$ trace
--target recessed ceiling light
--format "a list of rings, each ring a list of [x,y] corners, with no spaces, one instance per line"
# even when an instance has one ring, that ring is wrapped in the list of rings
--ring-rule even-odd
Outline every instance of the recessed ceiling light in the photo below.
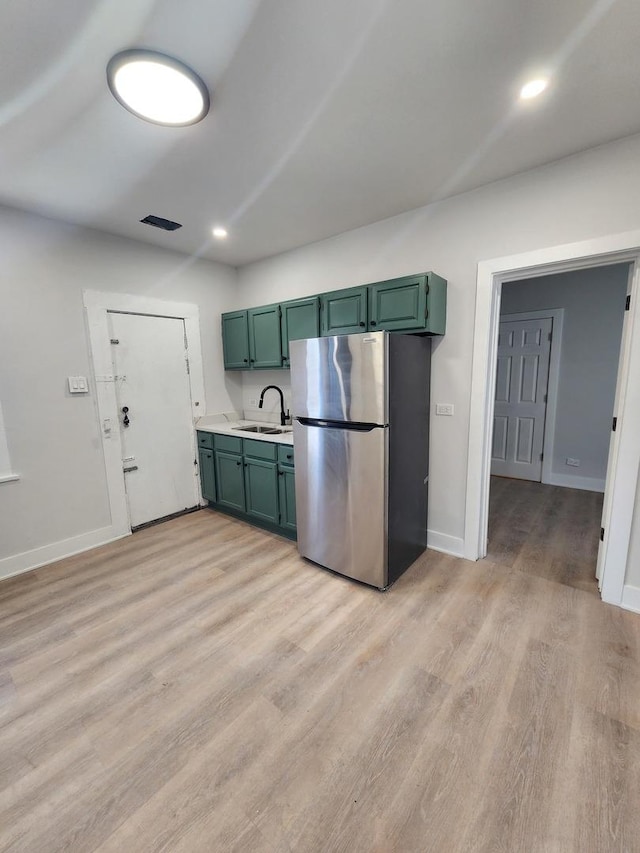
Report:
[[[183,126],[196,123],[206,116],[210,104],[209,93],[205,84],[193,70],[178,60],[155,51],[135,49],[121,52],[112,57],[107,66],[107,80],[112,94],[124,107],[137,116],[152,123],[171,126]]]
[[[540,94],[547,88],[548,82],[546,79],[541,78],[530,81],[523,86],[520,92],[520,99],[530,99],[536,97]]]
[[[227,230],[221,227],[216,227],[212,229],[213,236],[218,239],[222,239],[227,238],[228,234]]]

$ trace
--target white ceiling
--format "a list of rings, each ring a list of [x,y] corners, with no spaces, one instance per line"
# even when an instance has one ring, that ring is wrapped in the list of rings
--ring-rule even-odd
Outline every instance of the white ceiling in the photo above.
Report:
[[[620,137],[640,131],[640,0],[235,0],[5,0],[0,6],[0,202],[156,244],[238,265],[360,226]],[[191,65],[210,86],[213,106],[203,123],[187,128],[163,128],[141,121],[118,105],[106,86],[105,67],[112,54],[137,45],[170,53]],[[523,82],[544,72],[553,75],[550,90],[534,102],[518,102],[517,93]],[[149,212],[184,223],[179,232],[163,233],[138,222]],[[209,232],[214,223],[227,226],[231,235],[225,243],[214,241]]]

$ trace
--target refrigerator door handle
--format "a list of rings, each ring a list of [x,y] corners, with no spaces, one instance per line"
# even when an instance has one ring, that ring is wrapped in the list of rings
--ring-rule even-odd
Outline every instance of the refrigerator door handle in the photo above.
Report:
[[[378,428],[383,428],[384,425],[368,423],[346,422],[342,421],[318,419],[303,417],[298,417],[294,419],[302,425],[307,427],[328,428],[364,432],[368,432]]]

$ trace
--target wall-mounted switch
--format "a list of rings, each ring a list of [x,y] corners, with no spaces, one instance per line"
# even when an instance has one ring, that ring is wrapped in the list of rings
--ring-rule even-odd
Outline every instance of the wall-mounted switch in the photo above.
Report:
[[[453,416],[454,414],[454,404],[441,404],[436,403],[436,415]]]
[[[68,386],[70,394],[79,394],[88,393],[89,390],[87,378],[83,376],[68,376]]]

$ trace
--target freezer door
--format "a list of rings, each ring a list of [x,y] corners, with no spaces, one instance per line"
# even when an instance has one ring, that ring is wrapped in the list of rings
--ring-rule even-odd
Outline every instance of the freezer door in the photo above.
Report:
[[[388,428],[374,427],[366,431],[326,426],[306,425],[294,420],[294,443],[296,450],[295,482],[296,488],[297,540],[300,554],[317,563],[335,571],[379,588],[387,587],[387,458]]]
[[[388,424],[387,374],[388,368],[388,334],[384,332],[369,333],[318,338],[291,342],[290,347],[292,393],[292,409],[294,417],[298,416],[350,422],[383,424]]]

